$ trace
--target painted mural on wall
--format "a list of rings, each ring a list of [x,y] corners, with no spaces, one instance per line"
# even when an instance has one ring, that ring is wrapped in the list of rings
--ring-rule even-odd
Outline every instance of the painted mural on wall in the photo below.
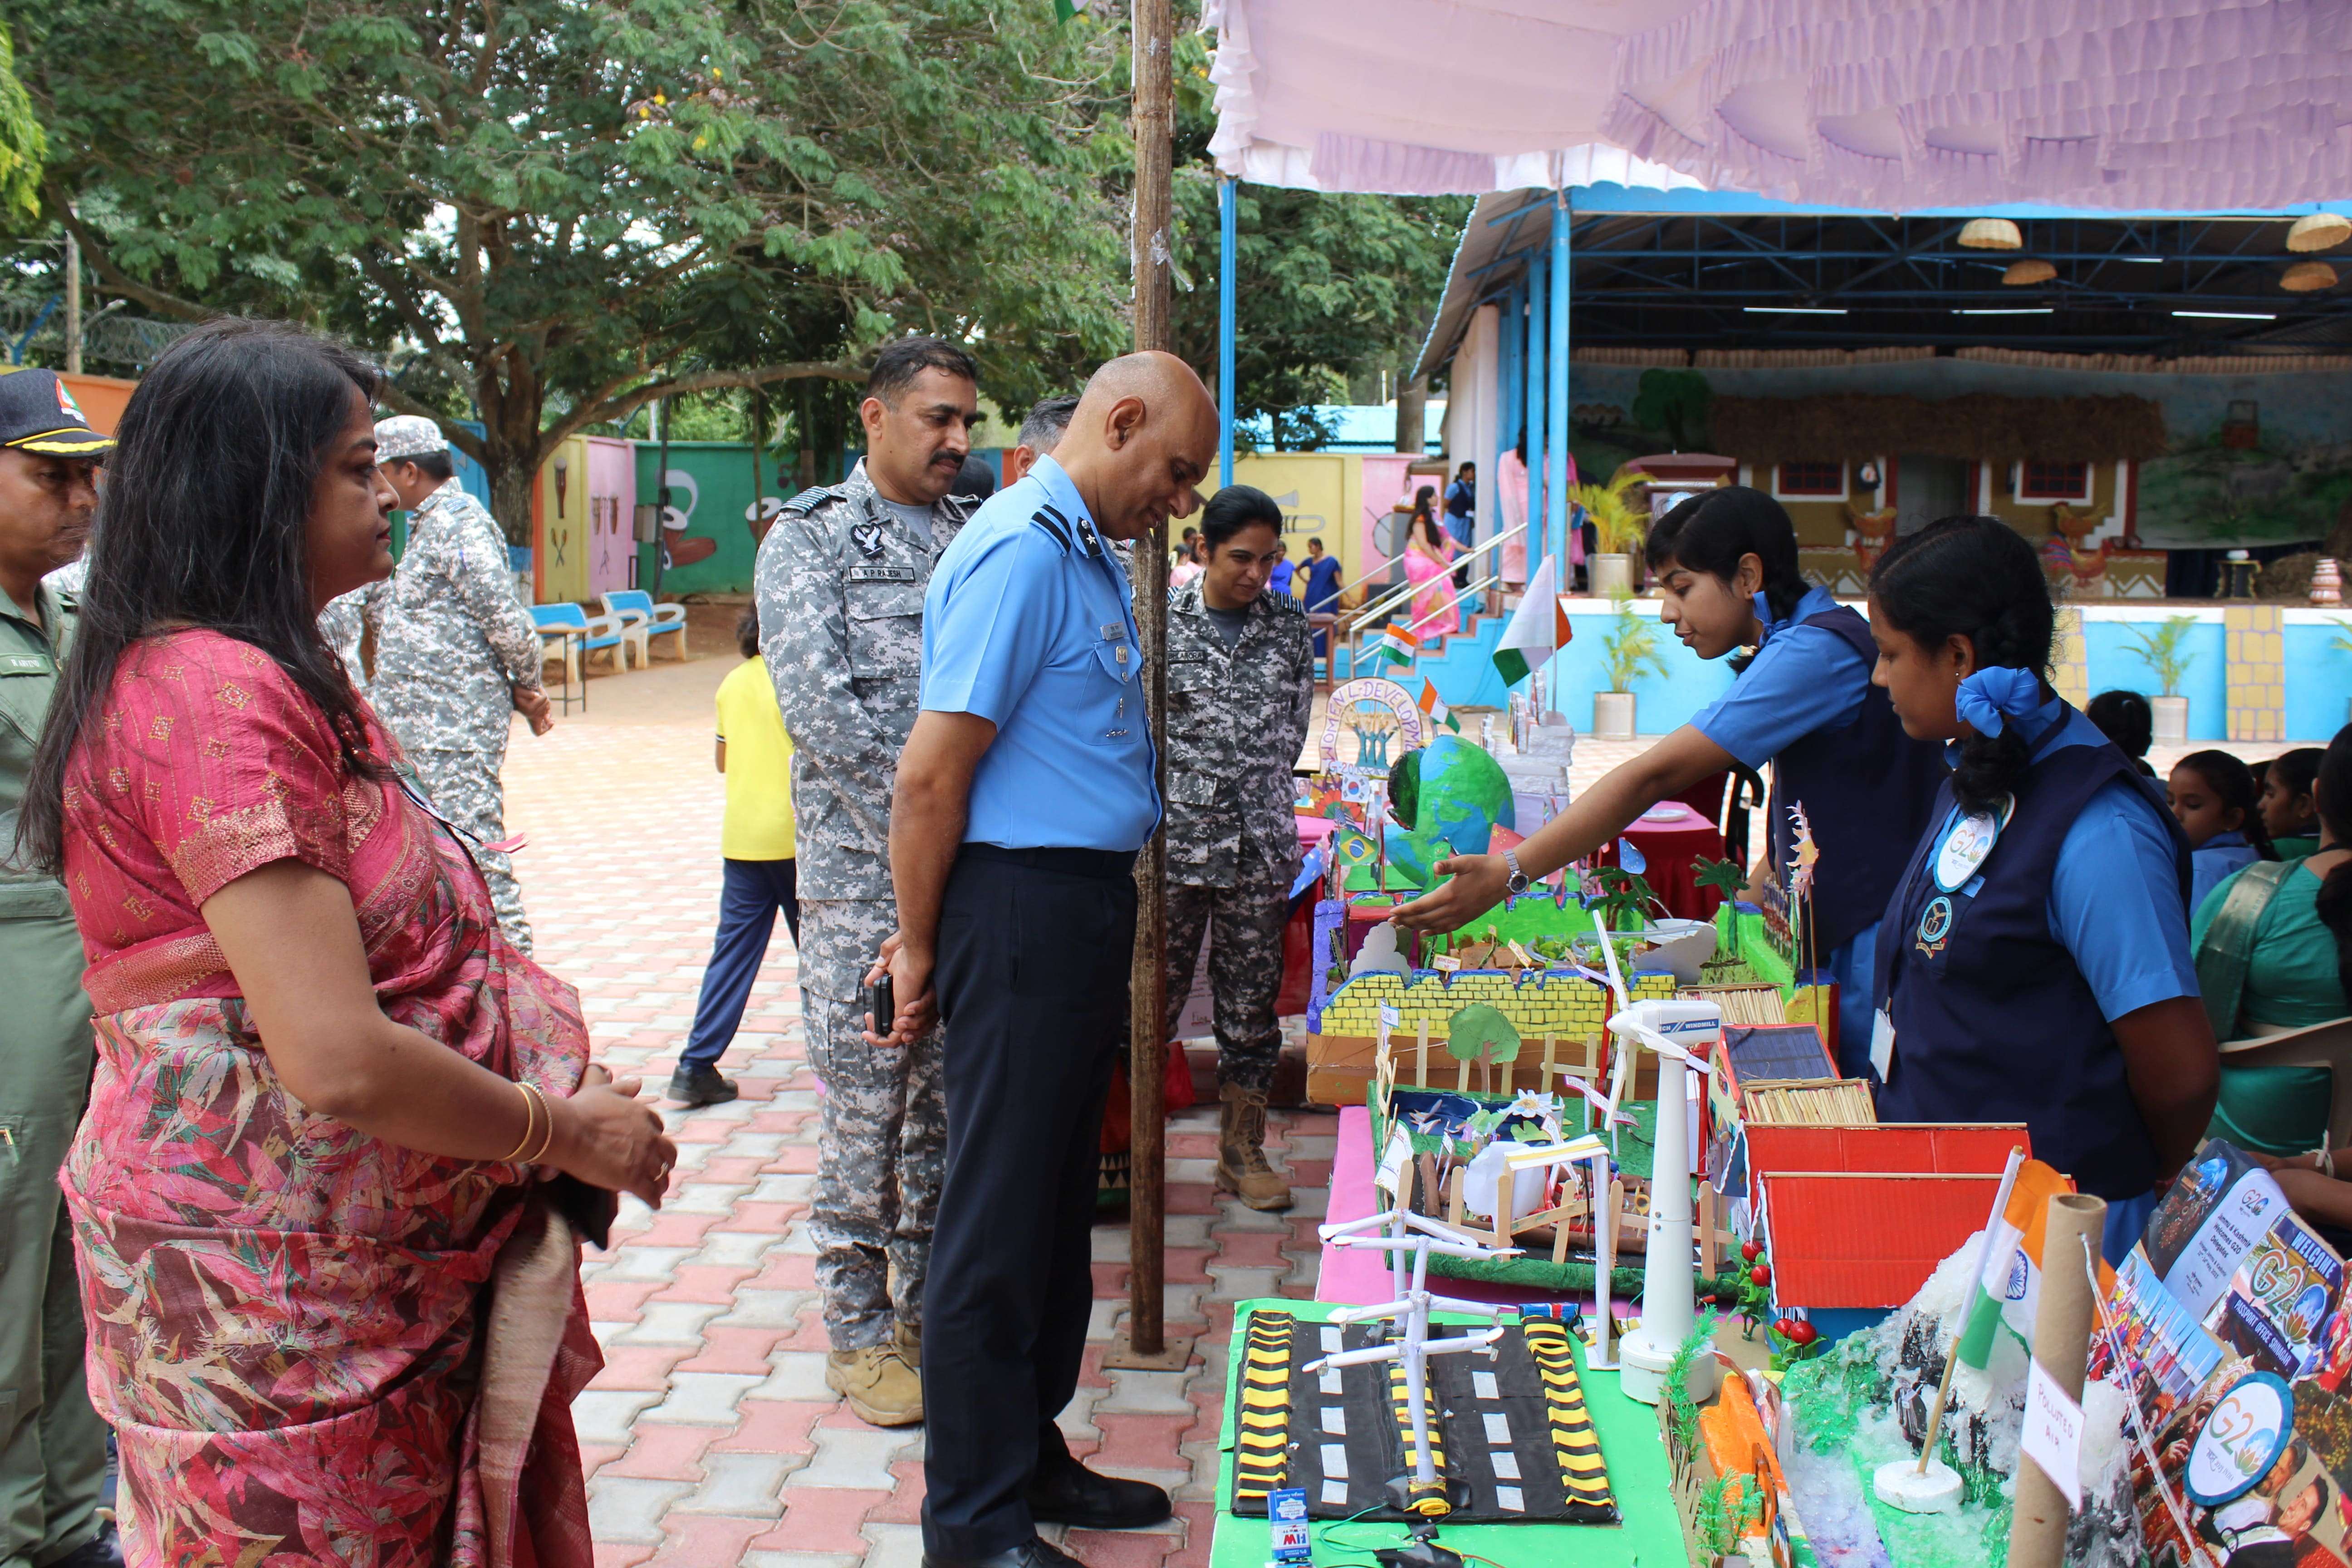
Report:
[[[2100,513],[2087,527],[2081,505],[2063,510],[2016,495],[2008,466],[1995,461],[1983,487],[1994,511],[2031,536],[2059,541],[2070,551],[2095,550],[2103,539],[2120,539],[2126,518],[2139,545],[2156,549],[2254,546],[2324,540],[2333,528],[2352,524],[2352,371],[2310,371],[2246,375],[2052,369],[1954,357],[1871,364],[1678,371],[1579,363],[1573,375],[1571,450],[1589,477],[1605,477],[1627,458],[1659,450],[1708,448],[1707,406],[1717,398],[1796,399],[1863,395],[1941,400],[1970,395],[2021,398],[2133,397],[2152,400],[2161,409],[2168,448],[2116,475],[2100,474],[2092,498]],[[1855,518],[1884,510],[1879,498],[1857,487],[1851,495],[1826,502],[1813,530],[1850,530]]]

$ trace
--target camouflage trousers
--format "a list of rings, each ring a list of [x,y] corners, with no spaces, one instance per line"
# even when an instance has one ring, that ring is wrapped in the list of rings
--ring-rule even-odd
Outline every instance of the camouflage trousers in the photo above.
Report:
[[[1208,960],[1214,1029],[1219,1047],[1219,1081],[1260,1093],[1271,1088],[1282,1040],[1275,1009],[1283,970],[1283,931],[1288,919],[1287,884],[1244,875],[1232,889],[1171,884],[1167,887],[1166,1015],[1171,1037],[1192,984],[1203,931],[1210,931]]]
[[[485,847],[505,840],[501,774],[504,735],[495,748],[471,751],[413,750],[406,753],[436,810],[466,836],[467,846],[484,876],[501,931],[518,950],[528,956],[532,951],[531,935],[509,855]]]
[[[941,1177],[946,1127],[938,1030],[904,1049],[869,1047],[864,1040],[863,979],[882,941],[896,926],[895,905],[878,900],[802,902],[800,970],[809,1059],[820,1081],[819,1163],[810,1220],[826,1329],[834,1350],[850,1350],[890,1342],[895,1321],[918,1329]]]

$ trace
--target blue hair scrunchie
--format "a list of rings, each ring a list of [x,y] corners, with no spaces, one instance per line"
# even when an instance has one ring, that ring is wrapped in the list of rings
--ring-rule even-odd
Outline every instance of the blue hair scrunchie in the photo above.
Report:
[[[1956,716],[1980,735],[2000,736],[2005,729],[2005,716],[2022,716],[2035,711],[2041,705],[2040,680],[2032,671],[2015,667],[1987,667],[1960,681],[1956,697]]]

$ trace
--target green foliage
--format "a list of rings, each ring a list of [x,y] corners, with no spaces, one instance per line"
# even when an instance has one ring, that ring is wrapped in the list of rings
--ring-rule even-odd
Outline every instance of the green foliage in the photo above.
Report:
[[[1635,504],[1630,492],[1645,479],[1638,471],[1621,467],[1606,484],[1582,483],[1570,488],[1570,497],[1595,523],[1599,552],[1606,553],[1624,553],[1638,551],[1645,538],[1649,520],[1646,508]]]
[[[2330,621],[2337,629],[2337,635],[2330,639],[2329,647],[2336,651],[2352,652],[2352,622],[2337,617],[2330,617]]]
[[[1642,373],[1630,411],[1633,423],[1644,428],[1666,433],[1675,451],[1703,449],[1706,439],[1706,419],[1714,393],[1703,372],[1654,368]]]
[[[15,49],[9,29],[0,26],[0,217],[29,216],[37,211],[39,184],[48,149],[45,133],[16,70]]]
[[[2133,650],[2150,668],[2159,682],[2162,696],[2176,696],[2190,660],[2186,643],[2198,623],[2192,616],[2169,616],[2150,627],[2126,626],[2123,632],[2135,644]]]
[[[1238,420],[1267,419],[1276,449],[1317,449],[1332,437],[1305,405],[1345,400],[1347,380],[1380,370],[1409,370],[1441,292],[1459,231],[1472,206],[1471,198],[1319,194],[1244,184],[1237,192],[1235,413]],[[1206,151],[1214,122],[1206,75],[1208,47],[1200,34],[1180,31],[1175,60],[1179,94],[1174,151],[1177,243],[1171,322],[1174,350],[1213,381],[1217,360],[1219,243],[1215,169]]]
[[[1604,636],[1602,663],[1610,691],[1631,692],[1633,681],[1646,675],[1664,677],[1669,670],[1662,653],[1657,625],[1636,613],[1631,595],[1612,595],[1615,607],[1610,629]]]
[[[1617,867],[1599,867],[1586,873],[1586,881],[1599,891],[1582,900],[1587,909],[1601,914],[1614,931],[1622,933],[1657,900],[1654,890],[1643,877]]]
[[[1746,873],[1737,861],[1728,858],[1714,859],[1702,857],[1695,861],[1695,882],[1698,887],[1717,889],[1727,900],[1737,900],[1745,889],[1747,883]]]
[[[625,420],[653,398],[806,380],[857,382],[877,342],[912,329],[965,341],[982,361],[984,391],[1009,408],[1061,387],[1128,342],[1126,237],[1116,190],[1126,164],[1123,37],[1092,21],[1057,26],[1049,8],[981,0],[0,0],[26,44],[22,75],[52,140],[46,204],[78,233],[106,291],[182,319],[228,310],[294,317],[385,353],[395,374],[394,405],[445,414],[471,401],[488,432],[452,437],[490,468],[495,508],[511,533],[526,525],[530,474],[572,431]]]
[[[1446,1045],[1447,1053],[1458,1061],[1505,1064],[1515,1061],[1521,1046],[1520,1035],[1506,1015],[1488,1004],[1474,1004],[1457,1010],[1451,1022]]]

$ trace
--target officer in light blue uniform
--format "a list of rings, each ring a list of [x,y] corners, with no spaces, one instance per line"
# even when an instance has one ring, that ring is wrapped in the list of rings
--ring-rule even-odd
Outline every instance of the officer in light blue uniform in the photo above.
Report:
[[[898,994],[891,1039],[917,1038],[934,999],[944,1030],[947,1155],[926,1300],[927,1491],[923,1519],[926,1568],[1054,1568],[1072,1561],[1035,1533],[1040,1522],[1093,1529],[1137,1528],[1170,1517],[1171,1501],[1160,1487],[1090,1472],[1071,1456],[1055,1420],[1076,1390],[1092,1300],[1090,1242],[1101,1113],[1127,1016],[1136,908],[1133,861],[1161,819],[1129,584],[1112,546],[1193,510],[1215,443],[1215,412],[1194,373],[1170,355],[1140,354],[1107,364],[1090,383],[1059,447],[984,503],[939,560],[924,601],[922,708],[900,759],[890,833],[900,928],[885,954]]]
[[[2027,1125],[2033,1154],[2109,1203],[2104,1248],[2112,1263],[2139,1237],[2158,1188],[2191,1150],[2210,1113],[2219,1060],[2201,1007],[2188,930],[2189,845],[2157,789],[2096,726],[2043,684],[2053,629],[2047,592],[2030,546],[1993,519],[1946,519],[1888,555],[1873,577],[1873,629],[1883,653],[1878,672],[1911,734],[1948,740],[1953,772],[1885,913],[1877,945],[1873,1057],[1882,1122],[2017,1121]]]

